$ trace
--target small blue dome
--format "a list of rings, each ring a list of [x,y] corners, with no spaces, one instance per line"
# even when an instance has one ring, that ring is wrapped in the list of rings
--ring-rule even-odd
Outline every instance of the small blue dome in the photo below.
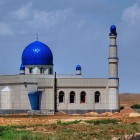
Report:
[[[45,44],[39,41],[36,41],[32,43],[27,46],[24,50],[22,54],[22,64],[25,65],[53,65],[53,55],[49,47]]]
[[[25,70],[25,66],[21,64],[20,69],[21,70]]]
[[[110,33],[112,34],[116,34],[116,26],[114,25],[113,24],[110,28]]]
[[[77,65],[76,68],[76,70],[81,70],[81,66],[79,65]]]

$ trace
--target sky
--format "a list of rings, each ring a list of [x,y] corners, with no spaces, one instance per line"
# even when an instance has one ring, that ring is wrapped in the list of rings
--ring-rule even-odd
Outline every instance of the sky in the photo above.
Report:
[[[38,34],[39,41],[43,42],[49,46],[53,53],[54,63],[54,70],[59,74],[76,74],[75,69],[76,65],[80,64],[82,68],[82,73],[84,77],[93,78],[108,78],[109,37],[110,26],[114,24],[116,25],[118,35],[117,40],[119,59],[120,93],[140,93],[140,0],[69,0],[23,0],[25,1],[18,0],[14,1],[8,0],[1,0],[0,3],[0,75],[8,75],[19,74],[19,68],[21,64],[21,59],[22,53],[25,47],[36,40],[36,34]]]

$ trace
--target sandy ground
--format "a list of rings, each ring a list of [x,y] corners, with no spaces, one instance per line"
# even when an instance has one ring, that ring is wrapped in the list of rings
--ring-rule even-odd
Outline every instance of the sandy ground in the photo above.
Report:
[[[44,124],[50,124],[55,123],[59,120],[62,120],[60,121],[65,122],[77,120],[90,120],[105,119],[109,118],[110,119],[118,119],[123,121],[121,122],[130,123],[135,122],[140,123],[140,117],[131,117],[128,115],[133,113],[132,112],[134,110],[131,110],[131,112],[131,113],[126,113],[127,110],[128,111],[130,112],[130,110],[128,108],[125,112],[125,110],[124,111],[125,113],[112,113],[114,114],[108,113],[104,114],[97,117],[96,117],[93,115],[62,115],[57,115],[45,116],[47,115],[41,116],[36,116],[22,115],[16,115],[4,116],[0,116],[0,124],[1,126],[10,125],[27,125]]]

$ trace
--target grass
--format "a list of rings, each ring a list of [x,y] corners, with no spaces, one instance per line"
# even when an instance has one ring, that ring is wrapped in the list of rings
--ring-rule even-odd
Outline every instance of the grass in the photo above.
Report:
[[[85,140],[90,140],[94,138],[98,139],[99,140],[110,140],[114,137],[117,137],[123,140],[124,138],[124,134],[134,134],[139,131],[140,131],[140,126],[136,124],[129,125],[125,124],[103,124],[95,125],[91,124],[87,125],[79,124],[81,125],[74,125],[62,126],[58,128],[60,129],[46,137],[51,140],[53,137],[53,139],[64,140],[78,140],[76,139]],[[56,129],[58,129],[57,127]]]
[[[136,132],[140,132],[140,124],[136,122],[128,123],[130,124],[122,123],[124,122],[119,123],[120,121],[116,119],[102,119],[100,120],[91,120],[83,121],[86,123],[81,123],[80,124],[81,120],[77,120],[68,122],[63,122],[59,119],[56,123],[48,124],[49,125],[43,124],[28,125],[24,125],[18,126],[20,125],[8,126],[0,126],[0,140],[78,140],[76,139],[85,140],[89,140],[95,138],[99,140],[111,140],[114,136],[123,140],[125,134],[135,134]],[[26,129],[31,128],[32,131]]]
[[[77,120],[68,122],[61,122],[61,120],[58,120],[57,123],[57,125],[65,126],[73,124],[79,124],[77,123],[81,122],[81,120]]]
[[[140,104],[135,104],[129,107],[133,108],[131,109],[140,109]]]
[[[87,123],[96,125],[103,124],[116,124],[120,121],[113,119],[104,119],[102,120],[90,120],[84,121]]]
[[[25,130],[17,130],[12,126],[0,126],[0,140],[44,140],[43,135],[35,133],[32,133],[32,132],[28,130],[29,131]],[[20,126],[19,127],[20,129]]]

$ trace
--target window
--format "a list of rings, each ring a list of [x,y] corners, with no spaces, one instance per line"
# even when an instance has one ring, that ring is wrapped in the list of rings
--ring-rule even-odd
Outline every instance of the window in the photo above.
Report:
[[[72,91],[70,93],[70,103],[75,103],[75,93],[76,92]]]
[[[49,72],[49,74],[52,74],[52,71],[50,67]]]
[[[80,103],[85,103],[86,98],[86,94],[83,90],[80,95]]]
[[[44,73],[44,68],[41,68],[40,71],[40,73]]]
[[[59,93],[59,103],[64,103],[64,93],[65,92],[61,91]]]
[[[97,91],[95,93],[95,103],[99,103],[100,101],[100,93],[101,92]]]
[[[33,73],[33,68],[29,68],[29,73]]]

